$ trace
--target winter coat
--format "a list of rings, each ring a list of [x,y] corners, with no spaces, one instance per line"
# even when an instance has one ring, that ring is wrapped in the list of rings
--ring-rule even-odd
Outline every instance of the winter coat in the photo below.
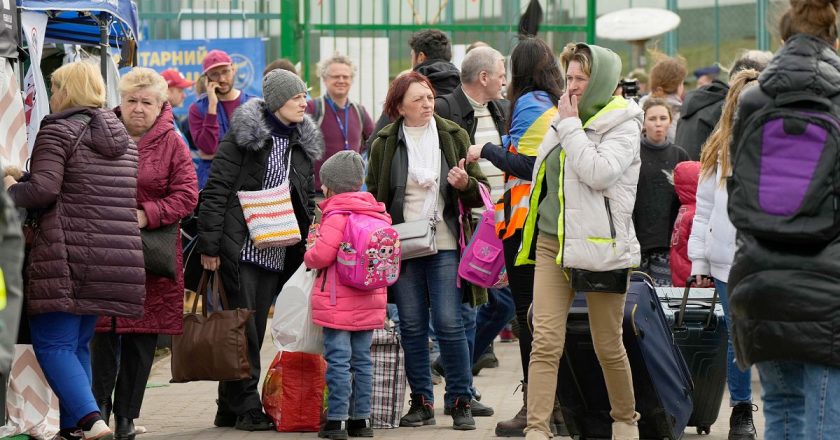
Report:
[[[641,164],[633,214],[633,222],[642,253],[669,248],[674,223],[678,214],[680,203],[673,184],[669,179],[678,163],[688,160],[687,154],[682,148],[667,141],[661,145],[653,145],[643,134],[640,149]]]
[[[840,321],[840,236],[826,245],[815,246],[787,244],[779,245],[758,240],[747,234],[739,233],[738,246],[729,280],[730,306],[732,315],[734,344],[738,361],[742,367],[765,360],[791,360],[840,367],[840,344],[836,343]],[[753,114],[780,93],[806,91],[829,98],[836,105],[840,105],[840,58],[833,47],[825,41],[806,34],[797,34],[788,39],[759,77],[759,86],[744,92],[738,106],[733,132],[732,157],[736,157],[737,148],[758,148],[757,145],[737,146],[749,114]],[[733,170],[739,165],[733,162]]]
[[[710,136],[721,116],[723,104],[729,89],[728,84],[715,80],[711,83],[687,94],[681,109],[674,142],[685,149],[692,161],[700,160],[701,148]]]
[[[99,315],[137,318],[142,315],[145,293],[145,267],[136,211],[136,193],[139,152],[121,122],[110,109],[77,107],[46,116],[42,122],[32,153],[30,179],[9,187],[9,194],[18,207],[25,208],[38,217],[38,226],[27,268],[29,277],[26,295],[30,314],[61,312],[80,315]]]
[[[457,67],[449,61],[441,59],[430,59],[414,67],[413,70],[427,77],[433,86],[436,96],[444,95],[452,93],[461,84],[460,73]]]
[[[435,99],[435,112],[443,118],[452,121],[466,130],[471,140],[474,140],[474,136],[476,128],[477,122],[474,115],[475,111],[472,105],[466,95],[461,85],[458,85],[451,94],[441,95],[437,95]],[[510,103],[506,100],[500,99],[487,102],[487,108],[490,113],[496,128],[500,135],[506,132],[506,124]]]
[[[402,127],[403,118],[402,117],[379,132],[371,150],[366,182],[368,191],[374,195],[376,200],[384,203],[394,223],[399,224],[404,222],[403,214],[406,184],[408,177],[408,154]],[[466,131],[454,123],[435,115],[440,147],[442,154],[440,183],[440,196],[444,201],[443,222],[456,238],[460,235],[458,215],[458,200],[462,202],[465,208],[476,208],[484,206],[478,187],[479,183],[488,185],[486,177],[482,174],[477,163],[466,164],[466,170],[470,177],[468,187],[463,190],[457,190],[447,183],[447,176],[450,169],[456,166],[461,159],[465,158],[470,143]],[[473,286],[467,291],[465,300],[475,305],[484,303],[487,299],[486,290]],[[466,239],[470,238],[469,222],[462,222]]]
[[[213,164],[211,174],[203,191],[199,209],[197,253],[221,258],[221,274],[226,286],[239,287],[239,269],[241,250],[250,237],[241,206],[237,195],[237,191],[255,191],[263,189],[267,161],[274,144],[269,123],[265,118],[266,104],[262,99],[252,99],[238,108],[234,113],[230,130],[221,143]],[[303,121],[297,124],[289,140],[289,148],[291,152],[291,164],[289,176],[292,203],[301,233],[305,235],[314,217],[314,163],[323,155],[324,145],[320,130],[309,117],[305,116]],[[288,278],[301,264],[305,248],[302,242],[287,248],[284,265],[284,277]],[[227,289],[227,295],[236,295],[238,290]]]
[[[715,174],[705,178],[701,178],[698,184],[696,195],[696,211],[692,225],[692,230],[688,243],[688,256],[692,263],[691,275],[703,275],[710,276],[723,282],[728,282],[729,274],[735,250],[736,229],[729,220],[727,209],[728,196],[726,186],[720,184],[721,172],[718,166]]]
[[[351,331],[371,330],[383,328],[387,298],[387,287],[371,290],[360,290],[343,284],[337,279],[335,267],[339,246],[345,239],[344,234],[349,215],[336,213],[331,216],[331,212],[344,211],[368,215],[391,223],[384,204],[376,201],[372,194],[365,192],[354,192],[334,195],[319,204],[323,215],[314,246],[305,253],[304,260],[307,267],[313,269],[321,269],[312,292],[312,319],[318,325],[328,328]],[[335,297],[331,296],[333,285],[335,289]]]
[[[561,209],[557,235],[561,244],[557,264],[567,268],[575,268],[593,271],[605,271],[635,267],[640,264],[641,254],[632,219],[640,166],[640,142],[643,112],[635,102],[619,97],[615,97],[583,126],[580,118],[568,118],[561,120],[556,116],[538,151],[529,198],[531,205],[523,232],[523,243],[515,264],[535,264],[539,211],[537,207],[546,191],[546,158],[558,148],[562,148],[560,155],[560,174],[563,183],[558,194]]]
[[[151,231],[167,225],[176,224],[193,211],[198,201],[197,180],[188,149],[174,127],[170,103],[165,103],[158,118],[148,132],[142,136],[138,144],[139,156],[139,169],[137,189],[137,209],[143,209],[148,219],[147,229]],[[177,278],[173,279],[146,273],[146,294],[143,317],[139,319],[101,317],[97,324],[97,331],[111,331],[114,327],[117,333],[144,333],[177,334],[182,333],[184,297],[183,259],[180,233],[172,244],[176,251],[175,270]],[[115,112],[119,117],[121,110],[117,108]]]
[[[691,274],[691,261],[688,257],[688,242],[691,232],[696,210],[696,194],[700,170],[700,162],[694,161],[688,161],[677,164],[673,176],[675,190],[681,204],[672,232],[670,252],[670,265],[673,287],[684,287],[688,278]]]

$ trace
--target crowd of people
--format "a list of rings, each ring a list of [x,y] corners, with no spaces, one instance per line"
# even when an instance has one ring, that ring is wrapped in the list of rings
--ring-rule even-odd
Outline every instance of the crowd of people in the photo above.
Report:
[[[762,154],[762,145],[747,142],[762,109],[805,102],[825,109],[821,120],[840,119],[840,58],[838,54],[838,0],[792,0],[779,25],[783,45],[777,54],[745,50],[730,67],[728,83],[717,79],[719,68],[697,70],[698,88],[685,92],[686,60],[657,54],[649,72],[631,71],[636,80],[646,75],[640,97],[627,94],[620,56],[595,44],[569,43],[558,56],[541,38],[523,35],[508,56],[480,42],[472,44],[459,69],[453,65],[450,40],[439,30],[420,31],[410,39],[412,69],[394,78],[376,124],[364,106],[349,97],[357,71],[353,60],[339,53],[323,59],[318,72],[326,88],[314,98],[289,61],[277,59],[264,72],[261,98],[235,88],[236,67],[227,53],[212,49],[204,59],[202,77],[194,84],[177,72],[136,67],[120,79],[120,107],[105,109],[105,86],[96,67],[84,61],[64,65],[51,74],[51,114],[43,120],[26,173],[4,172],[4,187],[15,206],[27,211],[26,310],[35,355],[61,404],[61,439],[134,439],[159,334],[181,333],[185,283],[180,221],[195,213],[201,269],[219,272],[231,307],[253,310],[246,327],[250,378],[219,383],[215,426],[250,431],[273,429],[259,398],[260,352],[273,299],[298,266],[321,270],[312,300],[312,319],[323,328],[329,405],[320,438],[370,437],[373,366],[370,350],[373,329],[383,328],[387,316],[398,324],[409,390],[409,408],[398,424],[404,427],[434,426],[436,401],[457,430],[475,430],[475,418],[495,414],[481,399],[472,377],[493,359],[493,340],[511,319],[517,323],[524,404],[516,415],[497,424],[496,434],[537,440],[567,434],[556,391],[569,313],[579,280],[606,272],[617,285],[586,293],[592,340],[608,391],[613,439],[639,439],[639,421],[629,359],[621,338],[627,283],[631,269],[645,271],[657,286],[716,287],[728,326],[727,383],[732,408],[729,439],[757,439],[749,367],[756,365],[761,379],[766,439],[826,438],[838,428],[840,406],[828,396],[840,381],[840,352],[832,345],[838,317],[836,234],[823,241],[780,242],[742,226],[743,207],[729,201],[755,189],[733,177],[747,166],[736,158]],[[345,284],[334,269],[351,216],[364,216],[396,226],[411,224],[431,235],[427,253],[403,257],[398,278],[387,288],[366,289]],[[458,264],[473,227],[466,212],[483,208],[482,187],[492,190],[508,285],[484,288],[459,279]],[[274,246],[257,242],[239,201],[242,194],[282,187],[289,188],[289,226],[310,239]],[[184,122],[172,116],[189,86],[202,90]],[[446,379],[442,401],[433,395],[436,374]],[[810,177],[793,173],[785,185]],[[440,357],[429,348],[432,337]]]

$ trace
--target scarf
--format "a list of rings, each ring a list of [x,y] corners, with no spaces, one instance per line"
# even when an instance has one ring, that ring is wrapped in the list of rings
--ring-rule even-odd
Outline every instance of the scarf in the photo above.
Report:
[[[408,155],[408,176],[428,192],[422,213],[430,218],[437,217],[437,194],[439,190],[439,185],[441,162],[439,139],[435,120],[432,118],[420,138],[415,141],[415,138],[406,134],[404,137],[406,142]]]

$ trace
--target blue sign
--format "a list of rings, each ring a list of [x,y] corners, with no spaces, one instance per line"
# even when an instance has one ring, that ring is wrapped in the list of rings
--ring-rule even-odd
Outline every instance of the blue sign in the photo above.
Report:
[[[190,40],[145,40],[138,43],[138,65],[151,68],[159,72],[171,68],[175,68],[191,81],[197,82],[202,72],[202,61],[207,52],[214,49],[218,49],[224,51],[230,55],[236,68],[236,75],[234,87],[260,97],[262,93],[261,75],[265,65],[265,53],[263,41],[259,38],[244,38],[240,39]],[[174,109],[174,113],[178,116],[186,115],[189,107],[197,98],[193,89],[187,89],[185,102],[181,107]]]

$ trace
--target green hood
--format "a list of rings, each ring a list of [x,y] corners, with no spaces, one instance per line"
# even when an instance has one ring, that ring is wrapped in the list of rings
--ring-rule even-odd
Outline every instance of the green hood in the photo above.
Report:
[[[578,47],[584,46],[589,48],[592,54],[592,67],[588,85],[578,104],[580,119],[584,124],[609,103],[619,82],[622,69],[621,58],[611,50],[600,46],[578,43]]]

